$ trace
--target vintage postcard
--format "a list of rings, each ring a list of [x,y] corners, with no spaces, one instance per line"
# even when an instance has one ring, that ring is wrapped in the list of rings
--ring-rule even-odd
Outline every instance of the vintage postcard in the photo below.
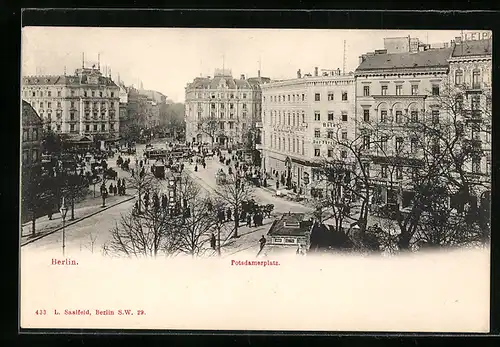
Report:
[[[22,30],[20,201],[20,328],[300,331],[403,332],[490,332],[490,262],[492,35],[488,30],[370,30],[27,27]]]

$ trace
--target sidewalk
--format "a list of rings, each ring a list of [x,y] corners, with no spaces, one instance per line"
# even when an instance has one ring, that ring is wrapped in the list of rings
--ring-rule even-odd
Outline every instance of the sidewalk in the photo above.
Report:
[[[62,219],[60,213],[54,213],[50,221],[46,215],[36,219],[35,226],[35,235],[32,234],[32,222],[30,221],[22,225],[21,230],[21,243],[40,236],[47,234],[56,229],[62,227]],[[98,196],[97,198],[88,199],[93,201],[95,204],[88,206],[89,202],[85,201],[87,206],[75,206],[75,219],[71,221],[71,210],[68,205],[68,211],[66,217],[66,225],[71,225],[89,216],[101,212],[103,212],[107,209],[102,207],[102,199]],[[123,196],[111,196],[106,199],[106,207],[111,207],[131,199],[136,195],[130,193]]]

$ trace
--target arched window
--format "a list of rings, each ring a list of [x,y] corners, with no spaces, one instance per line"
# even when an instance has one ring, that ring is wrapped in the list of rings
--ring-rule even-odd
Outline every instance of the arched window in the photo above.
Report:
[[[463,71],[461,70],[457,70],[455,73],[455,85],[462,85],[463,83]]]
[[[381,123],[385,123],[388,122],[388,108],[386,104],[384,103],[382,104],[380,104],[378,108],[379,108],[379,119]]]

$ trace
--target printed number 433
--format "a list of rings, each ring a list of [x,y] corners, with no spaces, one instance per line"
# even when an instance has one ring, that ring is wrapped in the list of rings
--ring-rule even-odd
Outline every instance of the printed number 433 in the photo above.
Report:
[[[37,315],[46,315],[46,310],[38,310],[34,313]]]

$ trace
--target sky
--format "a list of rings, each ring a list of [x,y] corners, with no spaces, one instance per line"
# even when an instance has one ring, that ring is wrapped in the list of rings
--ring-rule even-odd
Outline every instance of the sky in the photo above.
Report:
[[[437,31],[433,30],[378,30],[248,29],[168,28],[28,27],[24,27],[22,35],[22,75],[56,75],[65,73],[71,74],[82,65],[82,53],[85,53],[85,65],[90,67],[100,59],[101,72],[107,66],[114,81],[119,77],[127,85],[140,86],[141,81],[145,89],[157,90],[175,102],[183,102],[186,84],[200,76],[213,76],[215,68],[231,69],[234,78],[244,74],[248,77],[256,77],[260,65],[261,76],[277,79],[295,78],[298,68],[303,73],[313,73],[316,66],[320,69],[343,69],[344,39],[346,48],[346,72],[356,70],[360,54],[384,48],[384,37],[399,37],[406,36],[417,37],[425,43],[449,42],[461,34],[460,30]]]

